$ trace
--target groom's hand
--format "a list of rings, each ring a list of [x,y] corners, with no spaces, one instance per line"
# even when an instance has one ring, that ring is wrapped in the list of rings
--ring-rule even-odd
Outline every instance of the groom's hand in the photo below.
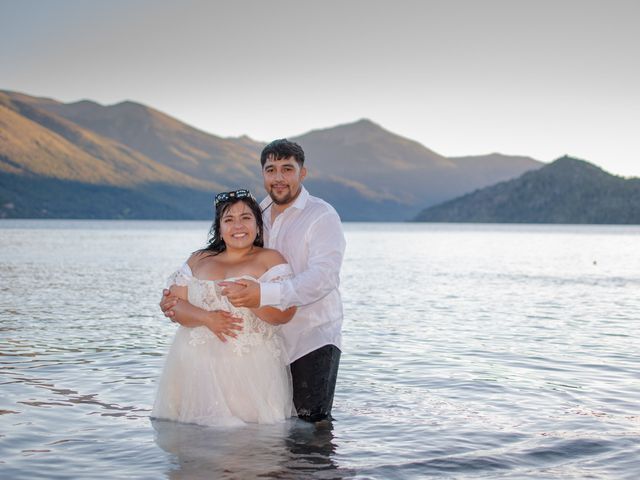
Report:
[[[260,305],[260,284],[250,280],[243,279],[232,282],[221,282],[220,284],[223,288],[221,293],[229,299],[230,303],[237,307],[258,308]]]
[[[174,321],[173,318],[175,316],[175,312],[171,309],[177,305],[178,301],[178,297],[171,294],[170,290],[164,288],[162,297],[159,305],[164,315]]]

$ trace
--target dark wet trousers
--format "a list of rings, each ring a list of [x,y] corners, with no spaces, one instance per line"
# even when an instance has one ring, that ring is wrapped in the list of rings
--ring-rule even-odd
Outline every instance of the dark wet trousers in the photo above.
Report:
[[[293,397],[295,408],[300,419],[312,422],[331,418],[331,413],[341,352],[335,345],[326,345],[294,361],[291,365],[291,370],[293,385]]]

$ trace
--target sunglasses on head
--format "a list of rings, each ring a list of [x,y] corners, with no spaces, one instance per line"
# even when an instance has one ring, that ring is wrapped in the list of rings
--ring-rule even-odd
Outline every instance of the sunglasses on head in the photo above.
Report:
[[[245,189],[241,189],[233,191],[218,193],[215,197],[215,204],[216,208],[220,203],[226,202],[233,199],[240,199],[249,197],[253,197],[252,196],[249,190]]]

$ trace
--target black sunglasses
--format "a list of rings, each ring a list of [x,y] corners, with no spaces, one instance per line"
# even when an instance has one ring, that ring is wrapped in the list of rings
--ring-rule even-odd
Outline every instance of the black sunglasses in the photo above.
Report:
[[[215,197],[215,204],[216,208],[220,203],[226,202],[232,199],[240,199],[249,197],[253,198],[249,190],[245,189],[239,189],[239,190],[227,192],[218,193]]]

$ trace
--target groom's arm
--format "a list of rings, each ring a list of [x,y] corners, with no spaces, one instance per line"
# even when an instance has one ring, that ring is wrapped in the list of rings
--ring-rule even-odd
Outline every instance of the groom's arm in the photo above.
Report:
[[[275,307],[265,306],[266,307],[255,308],[251,308],[252,312],[259,318],[264,321],[273,325],[281,325],[289,322],[295,314],[297,309],[296,307],[291,307],[283,311]]]
[[[308,253],[308,261],[304,270],[296,273],[295,277],[281,283],[261,284],[261,305],[270,305],[285,308],[292,306],[303,306],[317,302],[339,287],[340,280],[339,276],[346,246],[341,221],[336,212],[330,211],[317,218],[306,234]]]
[[[284,310],[292,306],[304,306],[315,302],[323,298],[339,286],[339,275],[346,244],[340,220],[337,214],[333,212],[327,212],[316,220],[307,233],[309,255],[306,268],[291,279],[276,283],[260,283],[245,281],[227,286],[223,292],[236,307],[274,306]]]

